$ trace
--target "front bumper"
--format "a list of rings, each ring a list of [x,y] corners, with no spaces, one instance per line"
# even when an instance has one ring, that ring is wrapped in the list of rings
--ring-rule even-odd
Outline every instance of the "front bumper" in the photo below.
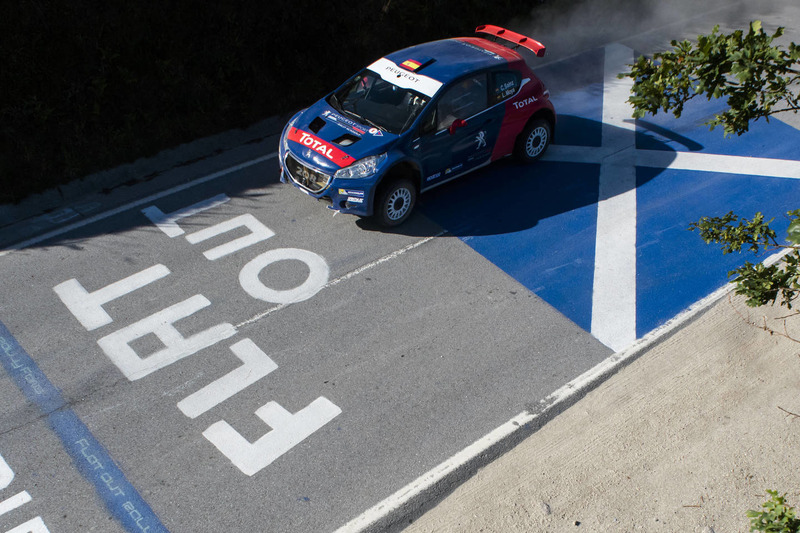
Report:
[[[339,180],[332,177],[327,186],[319,192],[313,192],[296,181],[281,160],[281,168],[280,181],[294,186],[310,196],[326,203],[328,208],[343,213],[369,217],[372,213],[372,201],[374,194],[374,189],[378,176],[372,176],[368,178],[353,180]]]

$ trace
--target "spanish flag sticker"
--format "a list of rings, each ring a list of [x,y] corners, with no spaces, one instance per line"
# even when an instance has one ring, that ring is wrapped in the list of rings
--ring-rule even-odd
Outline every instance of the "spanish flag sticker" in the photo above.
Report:
[[[401,66],[409,70],[414,71],[415,71],[420,68],[421,64],[417,61],[410,59],[408,59],[401,64]]]

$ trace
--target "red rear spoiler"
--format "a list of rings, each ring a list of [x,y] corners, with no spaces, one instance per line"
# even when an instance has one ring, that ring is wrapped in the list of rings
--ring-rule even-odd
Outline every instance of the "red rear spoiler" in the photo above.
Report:
[[[476,33],[484,33],[493,35],[504,40],[532,51],[539,57],[543,57],[545,54],[546,47],[541,43],[533,39],[498,26],[490,25],[481,25],[476,28]]]

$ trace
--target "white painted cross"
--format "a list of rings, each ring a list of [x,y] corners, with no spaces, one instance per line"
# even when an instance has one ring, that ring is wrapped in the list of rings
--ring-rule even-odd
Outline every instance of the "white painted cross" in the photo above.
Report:
[[[722,173],[800,179],[800,161],[697,153],[674,152],[651,150],[637,150],[635,146],[635,122],[632,118],[632,108],[627,102],[633,81],[629,78],[618,79],[617,74],[626,71],[634,60],[633,49],[615,43],[606,47],[604,73],[602,147],[590,147],[552,145],[542,160],[601,164],[600,175],[592,307],[591,334],[618,353],[636,341],[636,231],[637,217],[636,194],[636,167],[718,172]]]

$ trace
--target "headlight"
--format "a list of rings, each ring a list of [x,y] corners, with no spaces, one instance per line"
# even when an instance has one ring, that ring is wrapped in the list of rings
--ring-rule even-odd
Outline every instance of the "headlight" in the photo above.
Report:
[[[338,179],[355,179],[368,177],[376,172],[379,165],[387,158],[387,154],[385,153],[375,156],[370,156],[360,160],[344,168],[339,170],[335,173],[334,177]]]

